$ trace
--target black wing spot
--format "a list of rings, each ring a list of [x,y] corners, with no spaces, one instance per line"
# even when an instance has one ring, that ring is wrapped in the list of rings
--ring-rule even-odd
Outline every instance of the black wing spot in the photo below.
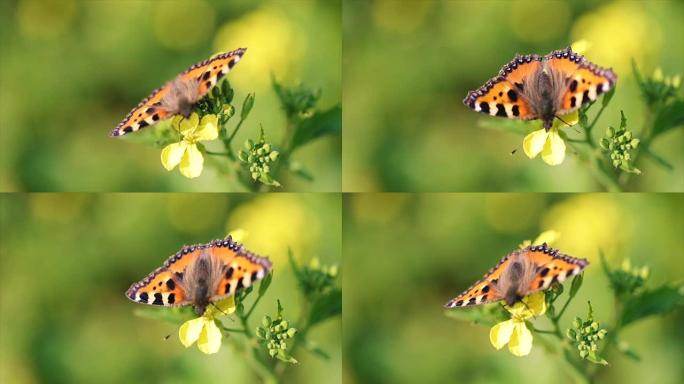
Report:
[[[538,288],[542,288],[544,284],[544,282],[545,281],[541,280],[538,285]]]
[[[489,113],[489,103],[485,102],[481,102],[480,105],[481,112],[488,113]]]
[[[569,88],[571,92],[575,92],[577,88],[578,84],[577,80],[575,79],[573,79],[569,86]]]
[[[175,288],[175,282],[171,279],[170,279],[166,281],[167,288],[170,290],[174,290]]]
[[[509,91],[508,89],[507,95],[512,102],[516,102],[518,98],[517,99],[517,94],[514,90],[510,89]]]
[[[157,305],[163,305],[162,293],[155,293],[154,296],[154,300],[152,304]]]
[[[514,105],[512,108],[512,114],[515,116],[519,116],[520,114],[519,107],[518,105]]]
[[[227,279],[231,279],[234,271],[233,267],[229,267],[227,270],[225,275]]]
[[[167,300],[168,304],[173,304],[175,301],[175,295],[174,293],[170,293],[168,296]]]
[[[149,125],[146,121],[142,120],[141,122],[140,120],[139,127],[140,128],[141,128],[145,127]]]
[[[211,73],[212,72],[208,71],[204,73],[202,77],[202,80],[207,80],[211,77]]]
[[[576,97],[574,96],[573,95],[570,99],[570,107],[573,108],[575,107],[576,103]]]
[[[523,92],[524,88],[524,83],[520,82],[522,83],[516,83],[514,84],[518,89],[520,92]]]
[[[549,268],[545,268],[541,270],[540,274],[543,278],[544,277],[548,274],[549,270]]]
[[[463,304],[463,300],[460,300],[456,302],[455,305],[456,306],[462,306]]]
[[[509,117],[508,116],[505,110],[504,105],[499,103],[500,104],[496,104],[497,110],[496,116],[507,117]]]
[[[487,285],[486,285],[481,289],[482,293],[487,293],[490,289],[491,288]]]
[[[583,98],[582,102],[583,104],[591,101],[589,97],[588,90],[585,90],[583,93]]]
[[[144,292],[139,295],[139,300],[137,301],[147,303],[149,298],[147,293],[145,292]]]
[[[231,285],[232,284],[229,283],[225,284],[224,293],[224,294],[228,294],[230,291]]]
[[[125,126],[127,127],[123,128],[123,132],[128,133],[132,132],[133,130],[134,129],[130,126]]]
[[[468,301],[468,305],[470,305],[475,304],[476,300],[476,298],[474,297],[472,298]]]

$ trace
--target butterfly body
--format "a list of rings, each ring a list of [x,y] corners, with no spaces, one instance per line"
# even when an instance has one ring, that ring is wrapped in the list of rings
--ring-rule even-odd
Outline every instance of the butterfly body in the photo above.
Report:
[[[181,306],[192,305],[198,315],[202,315],[208,305],[229,296],[233,295],[264,277],[271,269],[271,263],[267,258],[256,255],[235,242],[230,236],[224,239],[215,240],[209,243],[184,247],[165,261],[162,267],[158,268],[142,280],[131,285],[125,295],[131,300],[143,304],[169,306]]]
[[[526,120],[540,119],[545,129],[549,130],[555,118],[579,109],[583,104],[593,102],[598,96],[614,87],[617,77],[612,70],[599,67],[569,49],[555,51],[543,57],[536,55],[518,55],[500,70],[499,74],[480,88],[469,92],[463,102],[471,109],[494,116]]]
[[[245,53],[246,48],[242,48],[229,52],[220,54],[192,66],[178,75],[175,79],[156,89],[133,109],[129,113],[117,126],[111,133],[111,136],[121,136],[141,129],[176,115],[189,116],[195,104],[207,94],[218,82],[222,77],[226,75]]]
[[[501,300],[505,301],[507,305],[512,305],[526,296],[535,292],[549,288],[552,284],[563,282],[566,278],[579,274],[588,264],[587,260],[576,258],[561,254],[559,250],[551,248],[544,244],[536,246],[531,246],[513,252],[503,257],[497,265],[493,268],[481,279],[445,305],[446,308],[452,308],[491,303]]]

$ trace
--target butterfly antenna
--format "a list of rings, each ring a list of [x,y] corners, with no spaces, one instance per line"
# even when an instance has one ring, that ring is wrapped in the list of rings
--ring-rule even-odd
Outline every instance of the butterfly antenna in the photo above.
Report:
[[[220,312],[225,315],[227,316],[229,314],[223,311],[217,306],[212,302],[209,303]]]
[[[558,119],[569,127],[572,126],[560,117],[560,116],[557,115],[554,117]]]

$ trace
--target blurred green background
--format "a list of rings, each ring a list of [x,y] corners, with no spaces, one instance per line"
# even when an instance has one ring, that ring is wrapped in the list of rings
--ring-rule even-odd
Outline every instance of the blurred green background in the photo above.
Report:
[[[0,191],[243,191],[238,183],[207,166],[199,179],[187,180],[176,171],[167,173],[160,163],[160,149],[142,145],[126,138],[110,138],[109,133],[129,111],[154,90],[193,64],[206,59],[218,52],[248,47],[245,57],[227,76],[235,90],[235,104],[239,108],[248,92],[256,92],[256,105],[235,139],[238,147],[248,138],[256,139],[262,123],[270,142],[278,143],[285,130],[285,116],[271,85],[271,74],[286,85],[305,84],[323,91],[318,107],[324,110],[341,102],[341,4],[337,1],[256,1],[252,0],[132,1],[11,0],[0,3]],[[341,187],[341,138],[327,136],[298,150],[292,157],[310,171],[316,181],[311,182],[289,175],[279,178],[285,190],[339,191]],[[238,119],[232,119],[228,128],[233,129]]]
[[[242,354],[237,354],[225,343],[217,355],[204,355],[194,346],[185,350],[178,339],[178,326],[135,316],[133,311],[144,306],[129,301],[124,295],[130,284],[144,277],[185,244],[206,243],[240,227],[248,232],[244,245],[258,254],[269,256],[274,266],[274,282],[255,310],[250,326],[255,327],[264,314],[276,314],[276,298],[283,302],[285,318],[296,319],[301,303],[299,291],[287,260],[287,250],[290,246],[298,260],[304,263],[317,256],[323,264],[341,263],[341,196],[330,194],[123,194],[1,194],[0,202],[0,383],[182,383],[255,382]],[[294,355],[302,363],[289,368],[287,379],[292,382],[341,382],[341,321],[339,317],[312,329],[308,336],[332,357],[327,361],[300,349]]]
[[[563,191],[596,191],[602,189],[569,149],[565,161],[561,166],[550,167],[539,159],[529,160],[522,152],[522,136],[481,127],[478,122],[484,119],[496,119],[470,110],[461,102],[469,90],[478,88],[491,78],[518,53],[543,55],[584,38],[593,44],[586,57],[601,66],[613,67],[619,78],[615,96],[594,130],[602,134],[609,125],[618,126],[621,109],[625,111],[630,129],[638,133],[644,122],[644,110],[630,66],[632,57],[648,76],[659,66],[668,75],[683,74],[684,58],[680,36],[684,35],[684,3],[680,1],[623,1],[611,2],[590,0],[570,1],[379,1],[344,1],[343,6],[343,105],[343,187],[345,191]],[[640,191],[684,191],[684,129],[674,129],[653,142],[652,149],[675,166],[671,173],[646,159],[638,164],[644,174],[633,179],[628,189]],[[571,138],[580,136],[573,129],[565,129]]]
[[[573,382],[558,357],[545,354],[536,334],[532,354],[523,358],[512,356],[507,349],[496,351],[489,342],[489,328],[446,317],[442,306],[477,280],[506,254],[516,249],[523,240],[532,240],[545,229],[556,229],[562,237],[553,246],[567,254],[588,259],[590,264],[585,271],[584,284],[559,324],[566,330],[576,314],[586,318],[586,300],[591,300],[597,320],[609,321],[612,310],[612,294],[598,260],[598,249],[603,248],[610,264],[619,266],[623,259],[630,258],[633,265],[649,265],[652,274],[646,286],[654,287],[673,280],[681,282],[684,277],[684,252],[680,235],[684,232],[684,198],[680,195],[610,194],[364,194],[346,197],[344,201],[344,262],[347,267],[343,278],[344,294],[343,314],[344,382],[349,383],[522,383]],[[605,357],[610,363],[596,379],[600,383],[682,383],[684,379],[681,357],[684,353],[684,311],[678,311],[663,317],[653,317],[627,327],[621,335],[642,357],[640,364],[614,352]],[[545,329],[547,319],[540,319],[534,323]]]

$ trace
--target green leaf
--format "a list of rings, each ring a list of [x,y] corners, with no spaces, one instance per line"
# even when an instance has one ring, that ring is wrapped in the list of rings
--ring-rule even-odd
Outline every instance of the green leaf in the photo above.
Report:
[[[266,292],[272,281],[273,273],[271,270],[271,272],[267,274],[261,282],[259,287],[258,294],[259,296],[263,296]]]
[[[602,101],[602,107],[605,108],[609,103],[613,97],[614,93],[615,93],[616,87],[614,87],[604,94]]]
[[[583,281],[583,273],[582,273],[574,277],[572,282],[570,291],[569,295],[571,298],[574,297],[579,290],[582,285]]]
[[[288,260],[297,280],[301,281],[303,277],[302,273],[295,259],[292,251],[291,248],[288,248]]]
[[[684,125],[684,100],[678,99],[662,107],[658,113],[653,124],[653,135],[654,137],[670,130],[671,129]]]
[[[682,285],[670,285],[666,284],[658,288],[644,291],[640,294],[629,298],[624,305],[621,315],[621,324],[624,326],[631,323],[652,315],[660,315],[668,313],[683,303]]]
[[[293,152],[297,148],[317,138],[327,135],[339,135],[341,131],[341,109],[339,104],[325,111],[318,111],[311,117],[301,121],[295,128],[292,143],[292,148]]]
[[[241,111],[241,120],[245,120],[249,114],[254,104],[255,97],[255,93],[249,93],[246,97],[243,103]]]
[[[309,326],[312,326],[330,318],[342,314],[342,291],[338,288],[334,288],[317,297],[314,301],[311,306],[310,314],[308,322]]]
[[[226,104],[230,104],[232,102],[234,95],[234,91],[231,86],[228,80],[224,80],[221,87],[225,105]]]
[[[133,311],[135,316],[148,319],[163,321],[169,323],[179,325],[195,317],[190,311],[189,309],[184,309],[176,308],[172,309],[152,308],[138,308]]]

